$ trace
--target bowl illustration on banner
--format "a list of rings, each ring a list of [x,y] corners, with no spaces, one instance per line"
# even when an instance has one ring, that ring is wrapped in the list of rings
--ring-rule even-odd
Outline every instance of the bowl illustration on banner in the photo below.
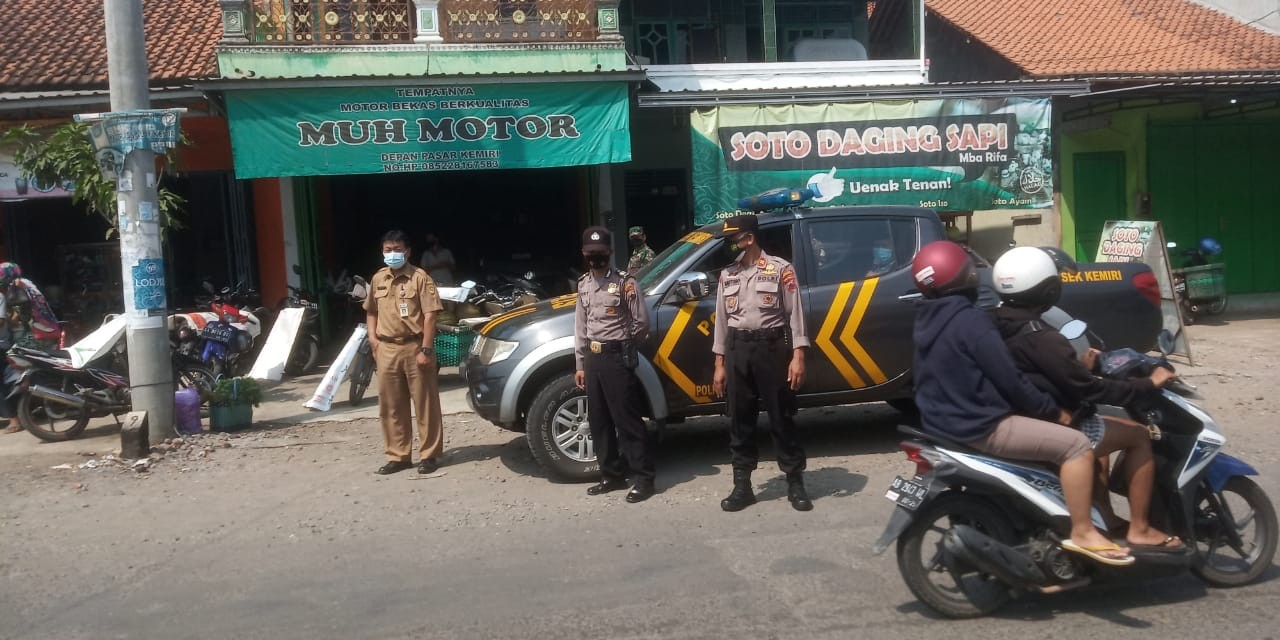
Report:
[[[845,189],[845,180],[835,177],[837,168],[833,167],[829,172],[816,174],[809,178],[806,185],[814,194],[813,201],[821,203],[826,203],[831,201],[843,194]]]

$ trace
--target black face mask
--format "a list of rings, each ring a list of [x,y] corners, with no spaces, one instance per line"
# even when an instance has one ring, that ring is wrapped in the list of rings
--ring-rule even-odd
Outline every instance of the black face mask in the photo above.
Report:
[[[603,269],[607,267],[608,263],[608,256],[598,255],[586,256],[587,265],[593,269]]]

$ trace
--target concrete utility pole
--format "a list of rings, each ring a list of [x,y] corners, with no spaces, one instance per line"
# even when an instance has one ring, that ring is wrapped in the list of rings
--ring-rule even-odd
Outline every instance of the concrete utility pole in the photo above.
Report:
[[[138,310],[135,289],[139,287],[138,270],[149,271],[152,276],[147,287],[155,289],[156,277],[163,286],[163,256],[160,232],[155,153],[146,147],[131,150],[125,158],[124,170],[117,182],[117,197],[124,305],[127,318],[127,345],[133,410],[147,412],[150,444],[159,443],[172,433],[174,421],[174,388],[169,339],[166,324],[167,311],[157,315]],[[111,110],[117,112],[150,108],[148,72],[141,0],[104,0]]]

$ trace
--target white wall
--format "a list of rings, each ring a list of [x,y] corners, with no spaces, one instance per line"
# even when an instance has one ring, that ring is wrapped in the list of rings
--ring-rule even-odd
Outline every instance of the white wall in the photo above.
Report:
[[[1253,26],[1273,34],[1280,34],[1280,0],[1192,0],[1194,3],[1221,11],[1245,23],[1253,23]]]

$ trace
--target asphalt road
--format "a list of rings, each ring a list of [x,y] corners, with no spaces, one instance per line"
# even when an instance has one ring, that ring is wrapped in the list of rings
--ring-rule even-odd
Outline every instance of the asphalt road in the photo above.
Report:
[[[1273,567],[1258,584],[1230,591],[1210,590],[1191,576],[1021,599],[988,619],[959,622],[939,619],[912,598],[899,578],[892,552],[876,557],[870,551],[893,506],[881,496],[890,479],[912,469],[895,445],[896,412],[882,405],[804,411],[800,418],[810,456],[808,483],[817,508],[808,514],[790,510],[780,472],[768,461],[754,477],[762,503],[737,514],[722,513],[717,504],[730,487],[726,433],[722,419],[699,420],[671,433],[661,449],[657,497],[640,505],[625,504],[622,492],[591,498],[583,485],[554,484],[542,477],[520,434],[505,432],[468,414],[448,417],[446,466],[433,477],[372,475],[381,462],[379,429],[374,421],[296,425],[230,439],[208,438],[195,454],[171,454],[146,474],[106,467],[66,470],[49,468],[63,462],[79,465],[90,457],[0,459],[0,638],[631,638],[1068,637],[1273,638],[1280,599],[1280,569]],[[1192,329],[1197,366],[1181,369],[1207,395],[1206,406],[1225,428],[1231,453],[1262,469],[1261,485],[1273,496],[1279,495],[1276,382],[1280,381],[1280,321],[1261,318]]]

